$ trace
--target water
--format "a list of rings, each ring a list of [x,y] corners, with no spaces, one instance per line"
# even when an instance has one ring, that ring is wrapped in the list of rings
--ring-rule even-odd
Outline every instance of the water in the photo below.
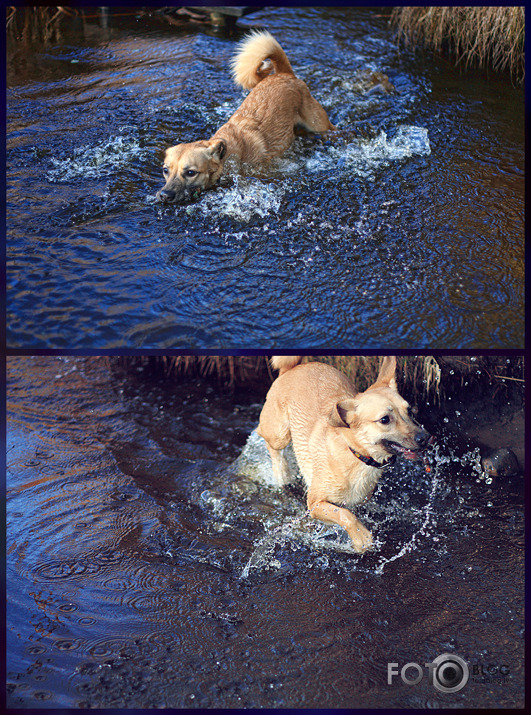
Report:
[[[465,73],[430,55],[425,59],[398,48],[386,20],[372,10],[356,8],[276,8],[263,9],[243,19],[233,37],[198,26],[172,27],[158,15],[89,17],[83,22],[62,24],[61,38],[45,45],[9,42],[7,110],[8,345],[13,348],[265,348],[294,346],[378,348],[382,347],[509,348],[523,347],[524,143],[524,90],[513,87],[507,77],[473,70]],[[154,197],[162,185],[161,160],[167,145],[211,135],[238,107],[244,95],[232,84],[228,65],[237,40],[253,24],[268,28],[284,45],[295,69],[343,132],[328,143],[302,136],[272,166],[243,172],[231,165],[218,188],[188,206],[161,206]],[[366,92],[362,81],[367,71],[386,73],[397,91],[392,94]]]
[[[275,488],[264,445],[254,431],[267,385],[231,396],[206,381],[160,377],[130,359],[63,357],[9,357],[8,361],[7,506],[7,662],[8,706],[22,708],[284,708],[523,707],[524,508],[519,479],[486,484],[475,449],[459,450],[450,432],[437,431],[437,447],[430,452],[431,473],[419,463],[397,461],[381,481],[371,501],[358,512],[375,537],[375,550],[360,556],[352,551],[343,531],[309,520],[300,481],[283,490]],[[415,687],[387,681],[387,663],[430,662],[443,652],[459,654],[470,665],[471,681],[456,694],[441,694],[425,679]],[[482,676],[480,669],[507,667],[503,678]],[[421,417],[429,429],[433,416],[431,407]]]

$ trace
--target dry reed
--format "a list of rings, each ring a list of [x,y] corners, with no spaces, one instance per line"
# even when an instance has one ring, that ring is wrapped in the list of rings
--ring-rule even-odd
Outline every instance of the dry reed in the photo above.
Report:
[[[516,357],[509,360],[503,356],[408,356],[398,358],[397,377],[399,389],[406,390],[409,398],[428,399],[438,403],[449,393],[457,391],[464,386],[476,383],[490,386],[493,393],[509,384],[524,383],[524,357]],[[276,375],[271,372],[267,358],[263,356],[160,356],[135,358],[135,363],[150,364],[168,376],[184,376],[214,379],[221,385],[228,387],[250,387],[258,383],[267,388]],[[359,391],[364,390],[377,379],[380,359],[376,356],[311,356],[303,361],[322,361],[335,367],[348,376]],[[131,364],[131,358],[121,358],[122,365]]]
[[[482,67],[490,66],[496,71],[509,70],[516,80],[522,84],[525,74],[525,7],[492,6],[470,7],[457,6],[445,7],[425,7],[407,6],[394,8],[392,15],[392,23],[397,27],[399,39],[403,39],[407,45],[418,43],[438,51],[448,47],[457,59],[457,63],[464,62],[465,66],[476,64]]]

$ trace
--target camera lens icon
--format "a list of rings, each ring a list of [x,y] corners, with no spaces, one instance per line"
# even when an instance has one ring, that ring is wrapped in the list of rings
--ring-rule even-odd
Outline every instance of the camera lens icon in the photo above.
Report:
[[[458,656],[451,654],[443,654],[435,658],[431,666],[431,671],[433,675],[433,686],[441,692],[448,693],[455,693],[462,689],[467,683],[469,679],[469,670],[465,661]]]

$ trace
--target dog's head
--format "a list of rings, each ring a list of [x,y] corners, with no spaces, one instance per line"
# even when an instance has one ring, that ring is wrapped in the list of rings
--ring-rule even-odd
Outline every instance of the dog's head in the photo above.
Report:
[[[350,428],[342,432],[350,447],[367,455],[379,462],[385,462],[393,455],[401,455],[407,459],[415,460],[420,458],[422,452],[429,444],[430,434],[415,421],[412,408],[398,393],[395,379],[396,357],[385,357],[377,379],[365,392],[359,393],[353,398],[349,398],[339,401],[335,406],[330,417],[331,422],[334,426]]]
[[[222,174],[224,160],[227,150],[226,143],[220,139],[215,140],[202,140],[191,143],[180,144],[166,150],[163,172],[166,184],[157,194],[158,199],[166,203],[181,202],[193,198],[204,190],[214,186]]]

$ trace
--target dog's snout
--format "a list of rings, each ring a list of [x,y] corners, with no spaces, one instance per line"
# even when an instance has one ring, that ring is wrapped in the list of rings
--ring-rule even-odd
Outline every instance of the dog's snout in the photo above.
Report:
[[[423,430],[418,432],[415,437],[415,441],[419,448],[424,448],[428,445],[431,435],[427,431]]]
[[[175,200],[176,195],[175,191],[174,191],[170,189],[163,189],[158,193],[158,197],[161,201],[166,202],[171,202]]]

